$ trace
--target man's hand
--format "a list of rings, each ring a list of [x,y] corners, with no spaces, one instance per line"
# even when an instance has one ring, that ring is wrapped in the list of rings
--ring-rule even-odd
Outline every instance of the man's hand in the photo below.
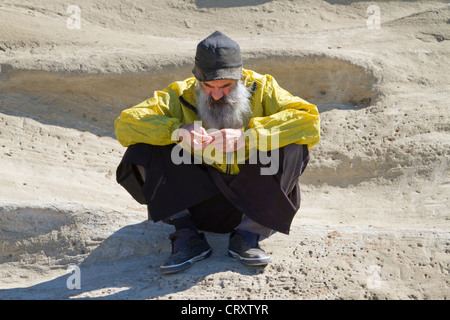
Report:
[[[245,147],[245,137],[244,132],[240,129],[223,129],[215,131],[209,133],[209,136],[214,138],[210,144],[213,144],[216,150],[223,153],[228,152],[233,152],[242,148]]]
[[[195,123],[187,124],[181,126],[178,131],[178,140],[181,141],[196,150],[204,150],[208,145],[212,144],[216,150],[223,153],[228,152],[233,152],[245,147],[245,137],[244,132],[240,129],[224,129],[213,131],[209,133],[202,127]]]
[[[199,125],[195,123],[190,124],[186,124],[181,126],[178,131],[178,140],[181,141],[191,147],[195,150],[203,150],[215,139],[209,135],[204,128]]]

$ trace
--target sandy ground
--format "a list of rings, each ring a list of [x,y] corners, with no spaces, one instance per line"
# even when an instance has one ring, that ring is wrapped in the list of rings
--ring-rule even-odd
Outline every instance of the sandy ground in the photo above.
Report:
[[[0,10],[0,299],[448,299],[450,295],[449,283],[450,259],[450,176],[448,171],[450,156],[450,7],[447,1],[277,0],[228,1],[202,0],[74,1],[80,10],[78,15],[63,0],[27,1],[2,0]],[[190,77],[196,44],[215,30],[223,31],[241,44],[245,66],[261,73],[271,73],[283,87],[319,106],[322,122],[322,141],[311,150],[311,163],[301,180],[302,206],[295,219],[289,236],[278,234],[260,243],[273,257],[267,268],[248,268],[227,256],[228,235],[207,234],[214,254],[183,273],[163,276],[158,266],[170,252],[169,226],[146,221],[146,208],[135,203],[115,181],[115,169],[125,149],[114,139],[113,122],[122,109],[139,103],[172,81]],[[68,289],[79,280],[80,288]]]

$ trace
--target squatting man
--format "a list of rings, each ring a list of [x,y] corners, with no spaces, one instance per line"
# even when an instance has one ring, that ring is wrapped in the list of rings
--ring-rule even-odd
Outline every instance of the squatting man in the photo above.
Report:
[[[320,141],[320,122],[317,107],[281,88],[273,77],[244,69],[239,44],[217,30],[197,45],[192,78],[170,84],[164,90],[155,92],[152,98],[122,112],[115,122],[115,130],[118,141],[127,149],[117,169],[117,182],[123,186],[136,201],[147,206],[149,219],[173,225],[174,231],[169,236],[172,246],[172,253],[160,266],[162,273],[174,273],[188,268],[195,262],[210,256],[212,251],[203,231],[218,233],[229,233],[228,254],[249,266],[267,265],[271,257],[260,247],[259,242],[275,232],[289,234],[290,225],[300,206],[300,193],[298,179],[305,169],[309,159],[309,149]]]

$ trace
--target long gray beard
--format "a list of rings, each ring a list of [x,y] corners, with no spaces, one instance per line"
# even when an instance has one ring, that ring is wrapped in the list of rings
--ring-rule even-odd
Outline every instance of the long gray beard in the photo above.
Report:
[[[231,129],[239,129],[247,126],[252,116],[252,112],[250,104],[250,100],[251,95],[248,90],[242,82],[243,81],[238,81],[235,88],[230,92],[228,96],[224,96],[220,99],[216,101],[211,96],[206,94],[204,89],[198,84],[197,89],[198,93],[197,106],[199,116],[202,122],[202,126],[206,129],[218,129],[218,130],[226,128]]]

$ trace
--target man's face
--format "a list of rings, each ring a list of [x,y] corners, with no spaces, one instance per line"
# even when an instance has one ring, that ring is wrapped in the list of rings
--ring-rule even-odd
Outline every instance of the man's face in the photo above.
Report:
[[[199,82],[198,89],[197,107],[200,119],[202,120],[204,128],[209,129],[238,129],[247,126],[252,116],[252,110],[250,104],[250,94],[247,87],[240,81],[226,79],[228,80],[217,80],[205,82]]]
[[[202,82],[200,82],[204,90],[206,95],[210,96],[216,101],[220,99],[224,96],[228,96],[233,89],[235,88],[237,81],[238,80],[223,79],[221,80],[217,80]]]

